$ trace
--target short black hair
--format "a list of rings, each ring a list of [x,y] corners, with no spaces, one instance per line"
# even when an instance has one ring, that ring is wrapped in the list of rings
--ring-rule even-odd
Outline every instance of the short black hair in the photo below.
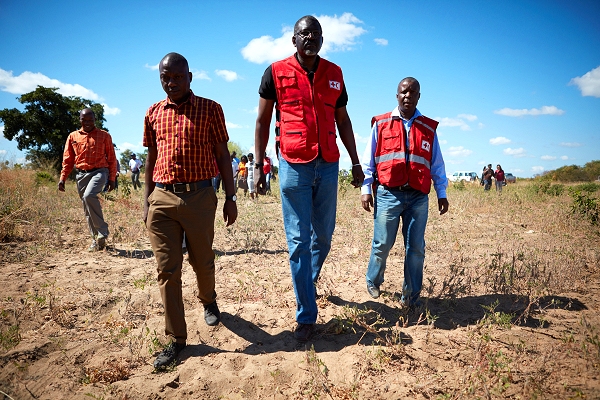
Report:
[[[298,33],[299,31],[298,26],[299,28],[299,24],[303,21],[307,21],[307,23],[312,22],[316,22],[321,30],[322,32],[322,28],[320,23],[317,18],[311,15],[306,15],[302,17],[295,23],[294,28],[294,34]]]
[[[189,65],[187,59],[179,53],[171,52],[164,56],[161,60],[159,64],[160,65],[167,60],[171,61],[171,63],[176,64],[181,64],[185,65],[186,68],[189,72]]]

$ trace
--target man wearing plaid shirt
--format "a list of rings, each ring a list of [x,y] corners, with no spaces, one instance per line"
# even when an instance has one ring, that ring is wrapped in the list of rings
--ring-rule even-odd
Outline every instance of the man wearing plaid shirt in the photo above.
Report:
[[[77,169],[76,179],[78,192],[81,199],[92,239],[89,251],[103,250],[109,234],[108,225],[104,220],[101,206],[98,195],[107,186],[109,191],[114,190],[117,170],[117,163],[111,136],[108,132],[98,129],[95,125],[95,115],[92,109],[86,108],[80,112],[80,121],[83,129],[70,133],[65,145],[61,175],[58,185],[58,190],[65,192],[65,181],[74,167]]]
[[[172,342],[158,355],[154,363],[155,369],[162,369],[175,362],[179,353],[186,345],[187,333],[182,296],[182,264],[183,260],[182,243],[184,233],[190,263],[197,277],[198,297],[204,307],[205,322],[212,327],[220,322],[220,313],[216,302],[214,253],[212,249],[217,199],[211,184],[211,178],[217,174],[217,165],[225,185],[226,199],[223,206],[223,218],[228,226],[234,223],[237,217],[237,207],[230,155],[227,147],[228,137],[222,108],[217,102],[194,95],[190,88],[192,79],[187,60],[178,53],[168,53],[159,64],[160,79],[167,98],[151,106],[145,116],[143,144],[148,148],[145,175],[145,195],[144,218],[157,262],[158,282],[165,311],[165,332]]]

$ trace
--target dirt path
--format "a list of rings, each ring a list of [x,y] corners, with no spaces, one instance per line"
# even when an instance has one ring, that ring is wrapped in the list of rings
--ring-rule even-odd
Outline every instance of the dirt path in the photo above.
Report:
[[[16,337],[10,329],[18,323],[19,344],[0,350],[0,388],[6,399],[223,399],[292,398],[350,399],[551,398],[600,398],[600,288],[597,241],[587,237],[587,250],[579,250],[567,240],[587,233],[561,231],[542,224],[535,215],[525,215],[500,225],[467,210],[457,198],[449,218],[438,217],[432,209],[428,232],[425,307],[408,311],[398,300],[402,282],[402,255],[397,251],[390,257],[383,297],[373,301],[365,291],[364,277],[372,227],[371,216],[356,209],[353,198],[342,198],[332,250],[319,281],[319,315],[317,336],[307,345],[299,345],[293,337],[295,303],[277,202],[264,199],[256,204],[242,200],[237,231],[227,230],[217,221],[217,294],[223,322],[216,327],[206,327],[195,293],[195,279],[189,265],[185,261],[183,282],[189,345],[183,352],[181,364],[169,372],[154,373],[151,363],[164,340],[162,303],[155,281],[155,264],[148,242],[138,243],[137,249],[130,243],[111,242],[106,252],[85,253],[86,244],[79,228],[63,236],[56,252],[38,255],[21,263],[1,263],[2,343],[7,344]],[[552,290],[552,273],[564,266],[565,271],[579,270],[569,290]],[[548,278],[538,297],[528,295],[522,285],[542,282]],[[508,271],[499,269],[512,264],[516,279],[511,285],[497,279]],[[498,250],[487,240],[513,238],[514,244]],[[560,252],[544,256],[547,245]],[[491,234],[481,238],[481,228]],[[23,243],[12,250],[22,251]]]

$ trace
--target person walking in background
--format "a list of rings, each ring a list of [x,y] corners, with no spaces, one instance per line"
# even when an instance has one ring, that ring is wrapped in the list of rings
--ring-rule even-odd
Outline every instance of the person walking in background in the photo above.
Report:
[[[495,180],[496,190],[497,192],[502,193],[503,186],[505,185],[505,175],[503,170],[500,164],[498,164],[496,170],[494,174]]]
[[[247,176],[247,180],[248,188],[250,195],[251,199],[258,198],[258,195],[256,191],[255,180],[254,181],[255,164],[254,160],[253,153],[249,153],[247,157],[248,157],[248,161],[246,166]]]
[[[488,166],[484,169],[483,173],[483,177],[484,191],[489,191],[491,188],[492,183],[492,179],[494,176],[494,172],[492,168],[492,164],[488,164]]]
[[[236,152],[234,151],[231,155],[231,162],[233,178],[234,182],[234,187],[237,194],[237,187],[239,168],[239,162],[236,158],[235,156]]]
[[[335,225],[339,163],[340,154],[336,141],[336,124],[341,139],[352,161],[353,184],[356,188],[362,183],[363,175],[356,149],[352,125],[346,109],[348,98],[341,69],[336,65],[318,56],[323,43],[322,29],[318,20],[312,16],[304,16],[295,23],[292,40],[297,52],[288,58],[274,63],[265,70],[259,90],[260,95],[255,133],[256,165],[258,193],[266,194],[266,178],[264,172],[264,158],[274,106],[277,108],[277,123],[279,127],[279,179],[284,225],[287,240],[291,273],[297,304],[295,338],[300,342],[307,342],[313,334],[318,311],[316,301],[316,283],[329,250]]]
[[[388,256],[395,242],[401,219],[405,250],[404,267],[404,279],[401,301],[409,307],[418,306],[422,286],[425,251],[425,230],[428,218],[428,197],[432,180],[437,194],[440,216],[448,211],[449,205],[446,194],[448,182],[436,131],[438,122],[423,116],[416,107],[420,98],[420,84],[415,78],[407,77],[400,82],[397,89],[398,106],[388,113],[373,117],[370,139],[367,144],[363,158],[363,166],[365,177],[361,191],[361,204],[367,212],[373,206],[374,228],[371,253],[366,275],[367,291],[372,298],[379,298]],[[372,186],[373,182],[375,187],[374,200]]]
[[[187,61],[181,54],[169,53],[159,62],[159,77],[167,98],[151,106],[145,114],[143,143],[148,149],[145,176],[144,210],[143,216],[157,263],[158,282],[165,312],[165,333],[171,341],[158,356],[154,362],[155,369],[162,369],[173,363],[182,349],[186,346],[187,332],[182,294],[182,268],[183,256],[182,245],[184,234],[190,264],[195,272],[199,299],[204,307],[204,318],[207,325],[212,326],[219,324],[220,314],[216,301],[215,280],[215,255],[212,248],[214,236],[214,223],[218,200],[211,184],[211,177],[216,175],[215,159],[225,181],[226,195],[223,207],[223,219],[229,227],[237,218],[236,199],[230,157],[227,145],[229,139],[221,106],[214,101],[197,96],[189,89],[192,78]]]
[[[77,171],[76,178],[77,189],[83,205],[84,212],[92,238],[92,242],[88,250],[95,251],[104,249],[109,233],[108,225],[104,220],[103,214],[98,194],[102,192],[106,184],[109,192],[114,189],[117,170],[117,162],[111,136],[108,132],[97,128],[95,124],[95,115],[92,109],[86,108],[80,112],[81,129],[70,133],[67,139],[63,155],[62,168],[58,185],[58,190],[64,193],[66,179],[74,167]]]
[[[248,191],[248,167],[247,169],[248,158],[244,155],[242,155],[240,163],[238,167],[239,167],[238,178],[238,187],[243,190],[244,196],[246,196]]]
[[[141,189],[142,186],[139,179],[140,174],[140,170],[142,166],[142,161],[138,159],[137,160],[135,152],[130,155],[129,167],[131,171],[131,175],[132,185],[135,191],[139,188]]]
[[[268,157],[266,151],[263,160],[264,164],[263,168],[263,172],[265,176],[266,184],[266,193],[269,194],[271,193],[271,188],[270,184],[271,178],[272,163],[271,158]]]

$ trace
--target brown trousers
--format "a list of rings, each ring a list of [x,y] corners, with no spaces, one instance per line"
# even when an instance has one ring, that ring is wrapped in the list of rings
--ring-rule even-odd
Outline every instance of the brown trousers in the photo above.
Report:
[[[187,333],[182,295],[182,264],[183,260],[182,241],[185,232],[189,261],[196,275],[199,299],[205,306],[216,300],[214,253],[212,247],[214,235],[214,223],[217,204],[217,199],[212,187],[204,188],[196,191],[176,194],[156,187],[149,197],[149,211],[146,224],[151,244],[157,261],[158,283],[165,311],[165,334],[177,343],[186,343]]]

